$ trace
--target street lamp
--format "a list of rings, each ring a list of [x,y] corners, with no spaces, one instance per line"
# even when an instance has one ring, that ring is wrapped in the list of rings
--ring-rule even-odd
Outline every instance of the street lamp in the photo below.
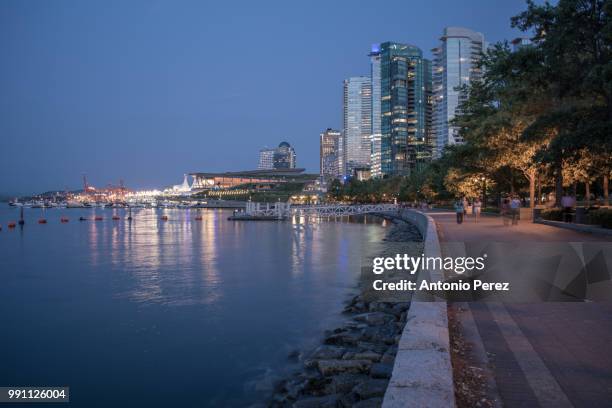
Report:
[[[481,176],[481,179],[483,183],[483,207],[486,207],[487,200],[486,199],[486,178],[485,176]]]

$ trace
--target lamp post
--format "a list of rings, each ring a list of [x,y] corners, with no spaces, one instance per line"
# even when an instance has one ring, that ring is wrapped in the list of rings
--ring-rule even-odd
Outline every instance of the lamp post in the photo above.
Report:
[[[483,183],[483,208],[486,208],[487,199],[486,196],[486,177],[484,176],[482,176],[481,179]]]

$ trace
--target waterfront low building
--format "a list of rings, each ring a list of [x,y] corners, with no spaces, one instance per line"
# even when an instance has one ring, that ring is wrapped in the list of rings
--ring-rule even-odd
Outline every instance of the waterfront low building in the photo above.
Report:
[[[286,169],[276,169],[254,170],[233,172],[213,173],[190,173],[193,178],[192,190],[214,190],[235,188],[242,185],[259,184],[263,185],[278,184],[299,180],[304,178],[303,173],[305,169],[301,168],[290,168]]]

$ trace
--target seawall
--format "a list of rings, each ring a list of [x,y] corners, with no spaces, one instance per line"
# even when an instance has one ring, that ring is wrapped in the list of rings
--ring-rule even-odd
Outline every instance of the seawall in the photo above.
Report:
[[[383,408],[428,407],[455,407],[454,389],[449,342],[447,304],[445,300],[436,298],[426,299],[415,296],[408,311],[407,321],[400,339],[391,378],[383,400]],[[435,223],[431,217],[419,211],[404,208],[400,213],[401,218],[417,226],[423,237],[425,256],[430,257],[442,256]],[[419,280],[425,279],[433,281],[443,280],[442,270],[429,271],[429,277],[419,273]]]

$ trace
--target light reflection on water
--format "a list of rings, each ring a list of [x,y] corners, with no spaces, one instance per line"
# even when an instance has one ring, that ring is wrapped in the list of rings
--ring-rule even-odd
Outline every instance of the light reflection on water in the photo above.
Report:
[[[94,209],[47,210],[48,225],[35,224],[41,212],[26,209],[26,228],[0,232],[0,310],[7,311],[0,343],[0,360],[6,363],[0,373],[0,384],[13,385],[34,384],[71,386],[71,404],[77,406],[115,406],[118,398],[129,398],[132,406],[236,406],[256,401],[266,395],[274,379],[292,367],[286,357],[289,351],[314,346],[324,331],[339,320],[343,302],[356,283],[362,253],[382,238],[383,230],[375,226],[301,219],[290,222],[228,222],[229,211],[218,210],[133,210],[134,221],[128,223],[126,210]],[[0,225],[17,217],[18,210],[0,207]],[[113,387],[115,397],[99,394],[103,387]],[[62,214],[71,218],[68,224],[58,223]],[[94,215],[103,215],[104,221],[93,221]],[[79,223],[79,215],[90,220]]]

